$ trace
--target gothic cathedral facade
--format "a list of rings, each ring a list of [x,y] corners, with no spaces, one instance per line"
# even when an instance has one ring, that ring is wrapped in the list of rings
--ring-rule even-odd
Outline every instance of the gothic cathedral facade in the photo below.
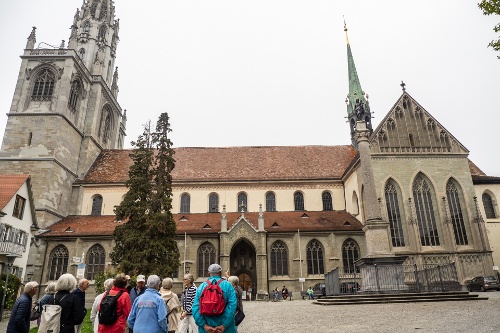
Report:
[[[500,222],[496,197],[500,195],[500,178],[486,176],[468,158],[468,150],[405,90],[377,127],[373,128],[368,97],[362,89],[348,40],[349,93],[346,99],[352,146],[242,147],[216,148],[176,148],[176,166],[173,172],[173,207],[181,265],[173,277],[180,292],[183,272],[191,272],[199,283],[206,278],[208,265],[217,261],[234,275],[238,275],[245,290],[252,288],[254,295],[285,286],[296,291],[308,286],[323,281],[326,273],[338,267],[346,281],[357,274],[356,262],[362,258],[404,257],[405,264],[444,264],[455,262],[460,282],[477,275],[493,274],[494,247],[500,240],[500,233],[487,227],[487,222]],[[55,48],[36,48],[35,27],[29,36],[24,52],[0,152],[0,173],[30,173],[39,230],[32,238],[27,272],[43,285],[66,272],[75,274],[78,258],[86,263],[85,276],[92,281],[97,273],[115,270],[109,256],[114,244],[112,233],[118,223],[112,211],[126,192],[130,150],[123,149],[127,115],[118,102],[118,70],[115,66],[119,28],[112,0],[87,0],[75,14],[68,43]],[[152,272],[126,272],[147,274]]]

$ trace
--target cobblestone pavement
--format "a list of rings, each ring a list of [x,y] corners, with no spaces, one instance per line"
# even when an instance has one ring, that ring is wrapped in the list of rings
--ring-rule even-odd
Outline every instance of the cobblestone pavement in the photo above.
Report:
[[[246,317],[238,329],[238,333],[298,332],[316,333],[339,332],[357,333],[424,332],[468,333],[473,332],[500,332],[500,292],[490,291],[478,295],[488,297],[488,300],[472,301],[438,302],[413,303],[327,306],[313,305],[312,301],[302,300],[285,301],[276,303],[272,302],[244,302],[244,308]]]

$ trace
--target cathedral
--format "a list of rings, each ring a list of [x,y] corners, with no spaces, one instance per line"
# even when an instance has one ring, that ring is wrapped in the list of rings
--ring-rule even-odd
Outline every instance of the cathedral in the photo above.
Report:
[[[361,88],[350,44],[347,39],[348,93],[346,101],[352,145],[231,147],[217,148],[175,148],[176,167],[173,171],[173,207],[181,265],[174,274],[175,291],[181,291],[183,273],[188,272],[194,275],[197,285],[206,279],[208,266],[215,262],[239,277],[242,287],[258,296],[283,285],[293,292],[325,280],[325,274],[337,268],[345,281],[359,280],[357,262],[371,258],[398,258],[406,265],[427,265],[455,263],[460,284],[475,276],[495,274],[493,265],[500,262],[494,245],[500,244],[499,215],[500,177],[486,176],[468,157],[469,151],[407,92],[402,82],[402,93],[377,127],[373,127],[368,97]],[[113,228],[125,222],[116,220],[113,210],[125,196],[131,150],[123,149],[127,116],[118,101],[118,71],[114,63],[118,54],[119,28],[113,0],[86,0],[74,15],[68,44],[55,48],[36,48],[36,27],[28,35],[0,152],[0,174],[29,174],[36,222],[32,235],[24,275],[44,285],[67,272],[87,277],[93,286],[95,274],[116,269],[109,257],[114,245]],[[132,274],[146,274],[155,272],[126,272]]]

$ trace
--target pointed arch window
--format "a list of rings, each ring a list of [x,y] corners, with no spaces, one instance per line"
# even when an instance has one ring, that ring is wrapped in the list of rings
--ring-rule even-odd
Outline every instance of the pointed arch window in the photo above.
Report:
[[[288,275],[288,251],[286,245],[281,241],[275,241],[271,247],[271,276],[284,276]]]
[[[359,215],[359,203],[358,196],[356,192],[357,191],[353,191],[352,198],[352,213],[354,216]]]
[[[72,112],[76,112],[80,93],[80,85],[81,87],[79,80],[75,80],[71,83],[70,96],[68,102],[68,106]]]
[[[190,195],[186,193],[185,193],[181,195],[181,200],[180,213],[190,213]]]
[[[91,215],[94,216],[100,216],[102,211],[103,199],[104,198],[100,195],[96,195],[93,197]]]
[[[323,208],[324,211],[332,211],[333,209],[332,196],[330,192],[326,191],[325,190],[322,194],[322,198]]]
[[[67,273],[69,254],[68,249],[63,245],[57,245],[52,251],[50,255],[50,263],[49,280],[56,280],[63,274]]]
[[[304,196],[302,192],[298,192],[298,191],[294,193],[294,207],[295,211],[303,211],[304,209]]]
[[[241,211],[242,210],[246,212],[248,211],[247,204],[247,194],[242,192],[238,194],[237,198],[237,202],[238,208],[237,206],[237,211]]]
[[[413,193],[414,199],[420,238],[422,246],[439,246],[440,242],[435,214],[433,206],[433,193],[426,179],[419,175],[415,180],[413,186]]]
[[[385,195],[387,212],[390,225],[390,229],[391,235],[392,246],[397,247],[401,247],[405,246],[405,242],[403,228],[401,212],[402,210],[400,204],[398,193],[400,193],[399,188],[394,182],[388,181],[385,187]]]
[[[33,91],[31,97],[32,101],[50,101],[52,97],[54,89],[55,83],[55,75],[49,69],[45,69],[38,75],[34,83]]]
[[[210,243],[206,242],[201,244],[198,250],[198,277],[208,277],[208,268],[211,264],[216,262],[216,254],[215,247]]]
[[[105,25],[101,25],[99,28],[97,39],[100,41],[105,41],[106,39],[107,27]]]
[[[343,263],[344,273],[359,273],[359,268],[355,266],[355,262],[359,259],[359,248],[356,242],[351,239],[347,239],[342,246],[342,259]]]
[[[209,196],[209,212],[214,213],[218,213],[219,211],[219,197],[217,193],[211,193]]]
[[[450,211],[450,216],[454,231],[455,241],[457,245],[468,245],[468,240],[465,225],[464,217],[461,205],[460,197],[462,196],[457,187],[454,181],[449,180],[446,187],[446,193],[448,202],[448,206]]]
[[[306,255],[308,275],[313,275],[324,274],[324,254],[323,247],[319,241],[313,239],[307,244],[306,251]]]
[[[276,202],[275,193],[271,192],[267,192],[266,195],[266,211],[269,212],[275,212],[276,210]]]
[[[86,279],[90,280],[94,280],[97,275],[104,272],[105,262],[105,251],[103,247],[99,244],[95,244],[95,245],[91,247],[87,253],[86,258]]]
[[[492,197],[487,193],[483,193],[482,196],[483,205],[485,212],[486,218],[489,219],[495,219],[496,217],[493,201]]]

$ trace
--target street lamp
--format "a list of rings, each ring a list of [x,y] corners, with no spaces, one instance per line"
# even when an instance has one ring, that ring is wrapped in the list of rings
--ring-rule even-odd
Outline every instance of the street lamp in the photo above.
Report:
[[[187,262],[185,264],[185,270],[186,274],[188,274],[190,270],[191,263]]]
[[[15,256],[8,256],[7,254],[7,265],[8,269],[7,270],[6,279],[4,287],[4,293],[3,291],[2,301],[0,307],[0,321],[2,321],[4,308],[6,293],[7,295],[7,289],[9,276],[14,262],[17,257]]]

